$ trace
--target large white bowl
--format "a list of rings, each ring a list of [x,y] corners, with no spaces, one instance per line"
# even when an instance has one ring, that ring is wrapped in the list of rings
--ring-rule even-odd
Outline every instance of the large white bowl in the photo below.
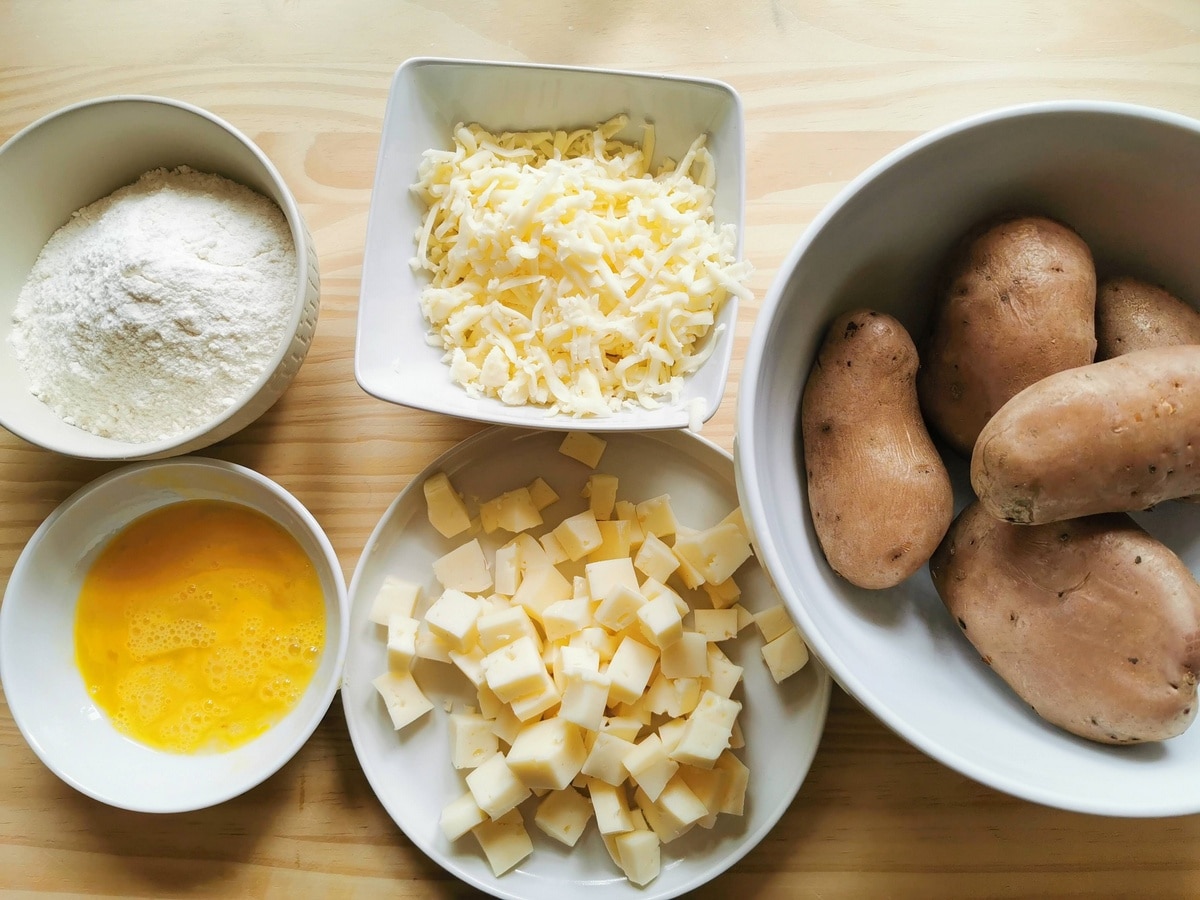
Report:
[[[320,723],[338,688],[347,645],[348,604],[345,583],[337,556],[319,524],[294,496],[269,479],[245,467],[217,460],[190,457],[125,466],[96,479],[65,500],[34,533],[17,561],[0,606],[0,681],[14,721],[33,750],[52,771],[77,790],[110,805],[143,812],[180,812],[210,806],[243,793],[264,780],[290,760]],[[91,700],[75,660],[74,623],[76,606],[84,575],[109,539],[133,520],[161,506],[190,499],[224,500],[250,507],[277,522],[295,538],[314,563],[325,597],[325,645],[320,664],[303,696],[291,712],[259,738],[225,753],[177,754],[155,750],[119,733]]]
[[[123,95],[95,99],[68,106],[35,121],[0,146],[0,385],[0,426],[43,448],[83,458],[120,460],[160,458],[192,452],[235,434],[266,412],[285,391],[301,367],[313,337],[319,309],[319,276],[316,250],[292,193],[271,161],[248,137],[212,113],[187,103],[162,97]],[[25,378],[8,339],[18,296],[45,242],[76,211],[133,182],[150,169],[185,165],[234,180],[277,202],[286,217],[296,249],[298,271],[289,321],[271,362],[229,409],[199,427],[160,441],[128,442],[98,435],[64,422],[52,409],[24,388]]]
[[[744,817],[721,816],[712,830],[698,829],[662,847],[662,874],[642,889],[634,885],[613,865],[593,824],[571,850],[542,834],[532,823],[536,799],[521,806],[534,847],[533,853],[507,874],[495,878],[473,836],[447,841],[438,822],[442,808],[465,791],[462,773],[452,769],[448,713],[442,703],[476,704],[475,691],[455,666],[420,659],[413,674],[434,703],[433,711],[397,733],[371,680],[387,669],[386,630],[368,620],[371,603],[388,574],[422,585],[426,599],[440,591],[432,572],[433,561],[460,542],[443,538],[429,523],[421,485],[433,472],[444,471],[466,498],[486,499],[542,476],[563,498],[545,510],[546,528],[587,506],[580,493],[591,470],[558,452],[561,433],[492,427],[464,441],[430,464],[391,504],[368,540],[351,582],[350,648],[343,680],[342,701],[354,748],[374,791],[396,823],[420,849],[462,880],[495,896],[515,900],[553,900],[584,895],[602,900],[662,900],[693,890],[726,870],[761,842],[790,805],[810,768],[822,733],[831,690],[829,674],[815,661],[781,684],[774,683],[760,656],[761,639],[752,627],[721,647],[746,672],[734,697],[745,704],[739,718],[746,746],[737,752],[751,771]],[[680,522],[701,528],[718,521],[737,505],[731,456],[709,442],[684,431],[611,434],[597,470],[618,477],[621,499],[637,500],[668,493]],[[749,560],[736,574],[745,608],[756,612],[780,602],[757,563]],[[511,535],[479,535],[489,552]]]
[[[706,134],[716,170],[714,216],[718,225],[735,224],[740,258],[744,202],[744,145],[742,107],[736,92],[726,84],[705,79],[572,67],[413,57],[400,66],[394,76],[386,108],[366,236],[355,348],[355,375],[361,387],[373,396],[406,406],[488,423],[557,430],[623,431],[686,427],[696,418],[707,422],[721,403],[731,358],[738,303],[732,295],[724,302],[715,327],[704,340],[717,342],[709,359],[689,377],[677,403],[658,409],[627,409],[606,417],[551,415],[538,406],[508,406],[493,398],[472,398],[451,377],[441,349],[426,342],[430,329],[417,302],[426,279],[408,265],[416,251],[414,236],[425,218],[421,202],[411,191],[424,150],[453,148],[453,129],[457,123],[477,123],[491,131],[590,126],[625,112],[630,122],[620,137],[640,141],[643,121],[655,123],[655,166],[665,157],[679,158],[699,135]]]
[[[834,574],[823,558],[810,521],[798,428],[801,392],[823,332],[835,315],[862,305],[895,315],[918,337],[926,324],[936,271],[955,240],[980,219],[1006,210],[1037,209],[1074,226],[1091,246],[1101,272],[1124,271],[1155,279],[1194,303],[1200,302],[1200,123],[1171,113],[1112,103],[1060,102],[1005,109],[970,118],[921,137],[880,161],[847,187],[812,223],[782,267],[757,320],[741,382],[736,439],[739,493],[761,557],[809,641],[843,687],[896,732],[936,759],[979,781],[1028,800],[1068,809],[1123,816],[1167,815],[1200,812],[1200,726],[1165,743],[1117,748],[1079,740],[1039,719],[984,663],[960,633],[933,589],[926,568],[892,590],[872,592],[855,588]],[[1165,503],[1138,520],[1200,572],[1200,507]],[[965,461],[951,461],[959,509],[971,496]]]

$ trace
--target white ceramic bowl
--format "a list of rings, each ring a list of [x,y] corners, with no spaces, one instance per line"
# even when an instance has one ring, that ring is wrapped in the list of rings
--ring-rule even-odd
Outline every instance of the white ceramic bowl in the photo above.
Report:
[[[1200,232],[1200,123],[1167,112],[1110,103],[1060,102],[998,110],[933,131],[887,156],[848,186],[812,223],[782,267],[757,320],[741,383],[736,440],[739,492],[762,558],[814,649],[844,688],[899,734],[944,764],[1000,790],[1051,806],[1128,817],[1200,812],[1200,726],[1165,743],[1117,748],[1085,742],[1042,721],[982,662],[955,625],[932,587],[926,568],[894,589],[876,592],[857,589],[835,575],[822,556],[809,516],[798,427],[801,392],[822,335],[836,314],[864,305],[895,315],[919,338],[927,320],[935,272],[952,244],[972,225],[994,213],[1017,209],[1038,209],[1074,226],[1091,247],[1101,272],[1123,271],[1153,278],[1194,303],[1200,302],[1200,261],[1195,238]],[[1191,504],[1165,504],[1138,519],[1200,572],[1200,509]],[[966,461],[950,459],[959,509],[971,497]]]
[[[492,131],[594,125],[622,112],[630,116],[625,138],[640,140],[643,120],[654,122],[656,134],[655,166],[665,155],[678,159],[698,135],[706,133],[716,169],[714,215],[718,224],[735,224],[740,258],[744,201],[744,148],[742,108],[737,94],[724,83],[702,79],[581,68],[414,57],[400,66],[394,77],[387,104],[369,216],[360,295],[355,356],[355,376],[363,389],[376,397],[402,405],[489,423],[563,430],[584,427],[594,432],[687,427],[694,402],[701,422],[713,416],[722,398],[731,357],[738,303],[734,296],[725,301],[716,321],[724,329],[705,338],[718,342],[710,357],[687,381],[678,403],[656,410],[630,409],[605,417],[548,416],[546,410],[536,406],[508,406],[492,398],[473,399],[451,378],[441,350],[425,340],[430,330],[417,302],[426,279],[408,265],[416,250],[414,235],[425,218],[420,200],[410,191],[424,150],[452,147],[452,130],[457,123],[477,123]]]
[[[334,550],[317,522],[298,500],[273,481],[245,467],[213,459],[189,458],[133,464],[113,471],[83,487],[60,505],[33,534],[14,567],[0,609],[0,679],[12,716],[29,745],[52,771],[77,790],[110,805],[143,812],[179,812],[211,806],[250,790],[288,762],[318,726],[338,688],[346,650],[348,605],[344,578]],[[325,596],[325,645],[321,661],[305,693],[290,713],[259,738],[225,753],[178,754],[158,751],[122,735],[92,703],[75,661],[74,618],[79,593],[86,571],[109,539],[134,519],[161,506],[190,499],[220,499],[245,505],[277,521],[300,543],[317,570]]]
[[[662,847],[662,874],[643,888],[634,887],[612,863],[593,823],[572,850],[543,835],[532,822],[536,799],[521,807],[535,850],[513,870],[496,878],[471,835],[450,843],[440,831],[440,809],[464,792],[463,773],[452,769],[448,715],[442,703],[476,704],[475,694],[466,677],[451,665],[419,659],[413,674],[435,705],[432,711],[397,733],[371,680],[387,669],[386,630],[368,620],[369,609],[386,576],[391,575],[422,585],[426,600],[441,591],[432,573],[433,561],[460,542],[443,538],[428,522],[422,484],[433,472],[444,471],[465,497],[483,500],[542,476],[562,498],[545,510],[546,528],[586,507],[580,493],[591,470],[558,452],[561,433],[492,427],[469,438],[429,465],[391,504],[368,540],[351,582],[350,649],[343,681],[342,700],[354,749],[375,792],[396,823],[421,850],[464,881],[495,896],[515,900],[551,900],[585,895],[603,900],[663,900],[693,890],[726,870],[761,842],[791,803],[807,774],[823,730],[831,688],[828,672],[815,660],[781,684],[775,684],[761,658],[761,638],[752,626],[721,647],[746,672],[733,697],[745,703],[739,718],[746,744],[737,754],[751,770],[745,817],[721,816],[712,830],[698,829]],[[737,505],[732,458],[718,447],[685,431],[611,434],[597,470],[619,478],[619,497],[635,501],[668,493],[680,522],[703,528],[721,519]],[[758,564],[749,560],[736,574],[745,608],[756,612],[780,602]],[[512,535],[478,535],[488,553]]]
[[[318,316],[319,279],[317,254],[296,202],[275,166],[251,140],[225,121],[193,105],[162,97],[114,96],[82,102],[51,113],[18,132],[0,148],[0,381],[7,389],[0,393],[0,425],[30,442],[64,454],[93,459],[150,459],[192,452],[235,434],[263,414],[287,389],[307,354]],[[106,438],[66,423],[48,406],[22,387],[26,380],[8,339],[17,297],[44,243],[75,211],[133,182],[149,169],[182,165],[221,175],[249,187],[277,202],[287,219],[297,251],[298,273],[290,319],[271,363],[235,403],[211,422],[165,440],[141,443]]]

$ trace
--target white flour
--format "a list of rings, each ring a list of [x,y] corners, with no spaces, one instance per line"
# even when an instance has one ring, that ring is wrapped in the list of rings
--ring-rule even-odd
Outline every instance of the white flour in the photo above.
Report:
[[[281,341],[296,290],[297,257],[289,228],[280,208],[272,201],[228,179],[184,168],[151,170],[134,183],[76,212],[45,244],[19,296],[10,340],[28,379],[29,389],[66,421],[97,434],[135,443],[165,439],[202,425],[231,405],[264,371]]]

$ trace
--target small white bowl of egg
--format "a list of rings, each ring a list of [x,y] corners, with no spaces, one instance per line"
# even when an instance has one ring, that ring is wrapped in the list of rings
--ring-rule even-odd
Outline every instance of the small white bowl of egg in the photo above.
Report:
[[[53,772],[80,792],[113,806],[144,812],[182,812],[211,806],[250,790],[286,764],[316,729],[339,686],[347,642],[347,595],[342,571],[328,539],[312,515],[284,488],[250,469],[223,461],[189,457],[124,466],[97,479],[65,500],[34,533],[16,563],[0,608],[0,680],[13,718],[32,749]]]
[[[743,112],[737,92],[720,81],[637,72],[416,57],[398,68],[389,94],[367,228],[355,354],[355,376],[365,392],[387,401],[471,420],[527,428],[602,432],[698,427],[716,412],[726,387],[739,303],[751,296],[745,284],[752,268],[742,257],[744,170]]]

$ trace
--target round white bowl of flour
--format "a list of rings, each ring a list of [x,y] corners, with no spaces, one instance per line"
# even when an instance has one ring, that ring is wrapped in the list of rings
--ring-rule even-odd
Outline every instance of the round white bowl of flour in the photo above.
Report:
[[[57,452],[93,459],[150,459],[192,452],[228,437],[256,420],[282,395],[302,365],[315,329],[319,304],[319,274],[315,248],[291,193],[269,158],[243,134],[206,110],[166,98],[118,95],[69,106],[31,124],[0,147],[0,379],[0,425],[28,441]]]

